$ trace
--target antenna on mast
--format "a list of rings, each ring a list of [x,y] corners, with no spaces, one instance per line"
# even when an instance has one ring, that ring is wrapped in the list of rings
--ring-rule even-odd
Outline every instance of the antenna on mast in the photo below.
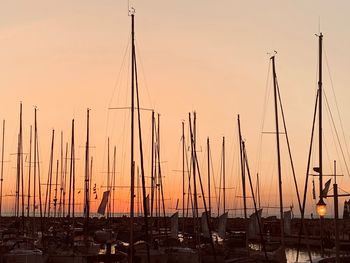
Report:
[[[274,49],[273,52],[267,52],[266,54],[270,56],[270,58],[274,57],[277,53],[276,49],[275,51]]]
[[[132,7],[129,7],[128,11],[128,15],[131,16],[135,14],[136,12],[135,8],[131,6]]]

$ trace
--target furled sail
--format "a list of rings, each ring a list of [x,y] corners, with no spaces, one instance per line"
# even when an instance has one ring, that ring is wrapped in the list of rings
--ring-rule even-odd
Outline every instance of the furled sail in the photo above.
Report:
[[[108,202],[110,191],[108,190],[103,193],[103,197],[97,211],[99,214],[104,215],[105,213],[106,207]]]

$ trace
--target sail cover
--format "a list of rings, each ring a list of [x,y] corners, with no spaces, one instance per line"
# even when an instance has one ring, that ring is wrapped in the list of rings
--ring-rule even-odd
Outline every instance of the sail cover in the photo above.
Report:
[[[291,235],[291,224],[292,212],[290,209],[289,211],[285,211],[284,214],[284,230],[285,234],[290,235]]]
[[[227,212],[223,214],[219,217],[218,231],[218,235],[222,238],[225,238],[226,236],[226,227],[228,214]]]
[[[171,217],[171,238],[173,238],[177,239],[178,237],[178,212],[174,213]]]
[[[201,223],[203,236],[207,238],[210,238],[210,234],[208,226],[207,217],[207,213],[205,212],[203,212],[201,218]]]
[[[106,191],[103,193],[103,197],[97,211],[99,214],[104,215],[105,213],[106,207],[108,202],[110,191]]]
[[[259,228],[259,221],[257,221],[261,219],[262,212],[262,209],[259,209],[256,214],[255,212],[251,215],[250,216],[249,221],[248,234],[248,238],[256,238],[259,234],[260,233]]]

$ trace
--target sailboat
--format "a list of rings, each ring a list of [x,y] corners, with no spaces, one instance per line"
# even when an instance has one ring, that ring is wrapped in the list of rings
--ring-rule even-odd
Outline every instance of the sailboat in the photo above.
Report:
[[[319,45],[318,56],[319,54],[318,69],[318,87],[314,111],[310,145],[308,159],[305,185],[302,208],[301,211],[301,217],[302,227],[304,222],[308,181],[311,159],[311,153],[313,146],[313,140],[315,129],[316,116],[318,112],[318,167],[314,167],[312,170],[318,174],[319,184],[319,200],[316,205],[316,210],[320,218],[319,224],[320,228],[319,245],[321,253],[321,257],[316,259],[312,259],[313,262],[349,262],[349,257],[340,257],[339,244],[339,233],[337,229],[338,209],[335,209],[335,216],[336,220],[335,227],[335,239],[336,257],[325,257],[325,253],[326,239],[323,227],[324,227],[324,217],[326,213],[326,205],[323,198],[327,198],[327,194],[330,182],[330,180],[323,186],[323,177],[325,176],[323,168],[323,123],[322,110],[323,88],[322,75],[323,35],[324,34],[320,33],[317,36]],[[333,192],[334,190],[334,206],[338,208],[338,197],[336,179],[337,173],[334,171],[335,182]],[[297,258],[296,259],[298,262],[299,251],[299,247],[302,240],[300,234],[298,242]],[[313,188],[314,198],[316,197],[316,192]],[[333,164],[336,168],[336,163]]]

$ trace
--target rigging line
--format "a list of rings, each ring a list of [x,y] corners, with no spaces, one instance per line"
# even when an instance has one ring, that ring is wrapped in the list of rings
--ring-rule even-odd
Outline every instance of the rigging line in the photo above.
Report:
[[[331,172],[333,169],[333,159],[331,162],[329,151],[327,145],[327,138],[324,139],[326,150],[326,154],[328,163],[328,167]],[[337,141],[335,137],[333,129],[331,129],[331,133],[333,141],[334,146],[335,144],[335,149],[337,157],[340,159],[340,157],[337,145],[341,145],[340,144],[339,140]],[[332,117],[329,108],[326,109],[328,109],[327,114],[327,119],[330,125],[331,127],[332,125],[331,121]],[[339,169],[343,172],[342,166],[340,168],[342,169]],[[324,91],[325,98],[327,102],[326,96]],[[323,135],[324,137],[326,136],[324,135]],[[338,144],[336,143],[338,142]]]
[[[116,119],[114,119],[112,124],[110,128],[110,132],[113,134],[115,130],[116,123]],[[124,100],[123,105],[127,105],[127,101],[129,100],[129,93],[126,93],[126,96],[123,96]],[[129,63],[127,69],[127,74],[125,75],[130,75],[130,69],[131,63]],[[117,98],[117,105],[119,100],[120,94],[120,93],[122,89],[119,89],[118,95]],[[127,78],[127,81],[126,84],[128,88],[130,85],[130,80],[131,79]],[[124,122],[126,119],[126,113],[124,113]],[[129,114],[131,114],[130,112]]]
[[[283,123],[285,134],[287,145],[289,155],[290,163],[292,170],[293,178],[297,196],[299,208],[301,212],[301,201],[297,183],[295,171],[294,167],[294,163],[292,157],[291,151],[288,134],[287,135],[287,130],[284,112],[281,98],[278,80],[276,78],[277,89],[278,97],[281,111]]]
[[[300,227],[299,234],[297,249],[296,262],[298,262],[300,248],[301,240],[301,235],[303,231],[303,229],[306,233],[307,238],[308,236],[307,230],[305,227],[305,223],[304,219],[306,202],[307,197],[308,183],[310,166],[311,156],[313,148],[313,143],[315,127],[315,122],[317,113],[317,109],[318,101],[319,91],[317,91],[315,104],[313,117],[313,121],[312,125],[310,143],[309,148],[307,165],[305,182],[304,186],[304,190],[302,206],[301,215],[301,223]],[[309,252],[309,256],[311,263],[312,261],[311,257]]]
[[[262,147],[262,139],[263,135],[262,132],[264,128],[267,106],[270,94],[269,90],[269,83],[271,76],[270,72],[271,68],[271,60],[269,60],[268,69],[265,87],[265,93],[263,109],[262,118],[261,124],[259,137],[258,144],[258,148],[257,165],[257,169],[259,172],[260,168],[261,161]]]
[[[111,107],[112,101],[114,97],[115,93],[116,90],[120,83],[121,79],[121,75],[123,70],[125,66],[126,58],[129,49],[129,45],[131,40],[131,36],[129,36],[129,40],[127,42],[124,53],[122,58],[122,62],[113,88],[112,94],[108,103],[108,108]],[[105,154],[106,150],[108,129],[110,119],[109,110],[107,110],[106,124],[105,133],[105,140],[103,154],[102,163],[104,163],[105,159]],[[121,89],[118,90],[117,98],[117,102],[118,102],[120,94]]]
[[[148,82],[146,77],[145,70],[143,64],[143,60],[140,52],[138,48],[139,44],[138,45],[137,39],[135,40],[136,44],[136,52],[139,59],[139,65],[141,66],[142,76],[144,80],[144,86],[147,92],[147,94],[149,101],[150,104],[153,109],[155,108],[155,106],[152,102],[149,90]]]
[[[350,192],[347,191],[343,189],[338,186],[338,188],[344,192],[344,193],[349,194],[350,194]]]
[[[125,50],[122,57],[122,62],[116,78],[112,93],[112,97],[111,95],[108,105],[108,108],[111,107],[112,101],[114,97],[115,92],[121,80],[121,78],[122,70],[124,69],[126,61],[126,57],[128,53],[131,40],[131,36],[129,36],[129,40],[127,42],[127,46],[126,44]],[[117,98],[118,98],[120,94],[120,89],[117,96]]]
[[[347,142],[345,135],[342,118],[341,117],[340,111],[338,105],[337,97],[336,97],[334,88],[333,79],[331,74],[327,56],[325,48],[324,50],[323,48],[325,57],[327,69],[329,75],[332,91],[334,98],[337,111],[338,117],[340,124],[342,132],[343,138],[345,145],[347,153],[347,157],[350,158],[349,150]]]
[[[340,143],[340,141],[339,137],[338,132],[335,125],[332,113],[331,112],[327,97],[324,91],[324,95],[326,102],[327,108],[329,112],[329,114],[331,118],[334,130],[335,130],[336,135],[339,145],[342,155],[346,168],[348,175],[350,176],[349,168],[348,167],[345,157],[343,149]]]
[[[127,138],[129,134],[125,132],[127,128],[126,125],[126,119],[130,119],[131,113],[130,111],[124,111],[124,114],[122,115],[123,123],[122,121],[123,124],[119,138],[117,138],[117,145],[121,140],[121,150],[123,155],[121,160],[125,160],[126,152],[126,145],[127,143],[125,139]],[[110,129],[112,134],[114,134],[115,127],[117,116],[116,116]],[[127,67],[124,66],[124,68],[127,68],[127,74],[125,75],[129,76],[130,74],[130,67],[131,63],[129,60],[125,60],[129,63]],[[123,105],[127,105],[127,100],[129,100],[129,93],[127,93],[125,97],[124,95],[124,100]],[[121,170],[124,171],[125,170],[126,162],[122,162],[121,166]],[[121,89],[120,88],[117,97],[117,104],[118,102],[120,97]],[[103,157],[103,163],[105,163],[105,158],[106,150],[103,151],[104,154]],[[130,80],[128,77],[126,85],[130,87]],[[126,49],[126,53],[128,53],[127,51],[130,49]],[[106,143],[104,148],[106,149],[106,145]]]

